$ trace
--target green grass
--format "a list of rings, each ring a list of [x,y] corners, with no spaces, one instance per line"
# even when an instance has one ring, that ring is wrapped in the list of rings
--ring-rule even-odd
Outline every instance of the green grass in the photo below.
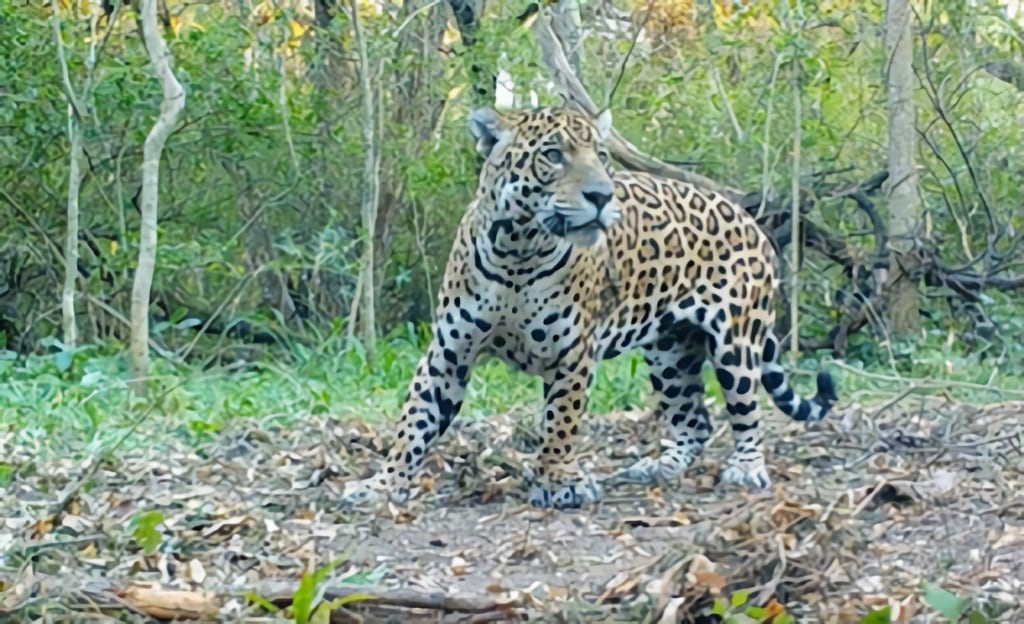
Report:
[[[144,414],[172,437],[193,441],[208,439],[232,420],[241,418],[285,425],[312,414],[353,417],[376,423],[395,419],[426,340],[425,332],[409,330],[381,341],[374,363],[369,363],[362,349],[335,334],[316,349],[302,348],[253,350],[249,361],[203,369],[154,358],[150,400],[133,400],[125,382],[127,362],[120,345],[79,347],[76,351],[18,358],[0,351],[0,431],[14,431],[16,442],[45,449],[76,448],[85,455],[103,449],[128,433],[124,445],[160,443],[143,429],[131,436],[131,429]],[[851,353],[874,354],[874,359],[826,364],[836,377],[842,400],[882,400],[916,383],[915,393],[945,391],[958,398],[981,402],[1007,398],[997,388],[1019,397],[1024,386],[1020,352],[967,353],[938,333],[915,346],[895,345],[890,359],[887,348],[868,349],[861,336],[851,346]],[[540,381],[492,359],[475,367],[461,417],[477,419],[512,408],[539,411],[543,406]],[[646,366],[638,353],[629,353],[599,365],[590,411],[599,412],[646,406],[650,389]],[[812,393],[814,374],[821,364],[813,354],[788,367],[797,390]],[[705,380],[709,393],[721,397],[712,373],[705,368]]]

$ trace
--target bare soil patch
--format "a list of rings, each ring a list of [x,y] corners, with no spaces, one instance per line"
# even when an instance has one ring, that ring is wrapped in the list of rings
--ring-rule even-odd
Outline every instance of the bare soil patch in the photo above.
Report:
[[[750,589],[748,603],[787,611],[799,622],[854,622],[871,609],[892,605],[894,622],[941,621],[922,599],[923,583],[935,583],[987,610],[992,621],[1024,622],[1024,506],[1021,401],[973,407],[940,399],[905,396],[889,405],[865,408],[855,405],[808,429],[769,411],[768,451],[774,486],[760,494],[714,484],[718,467],[732,445],[722,424],[703,460],[680,483],[660,488],[616,486],[598,507],[565,513],[526,507],[520,469],[534,447],[532,415],[519,411],[478,422],[459,421],[429,461],[422,495],[408,506],[358,512],[336,505],[344,481],[361,475],[378,462],[391,429],[315,416],[288,428],[240,420],[206,444],[191,447],[155,430],[153,448],[60,459],[0,437],[0,456],[14,468],[0,495],[0,621],[148,621],[173,618],[212,621],[275,621],[253,595],[282,607],[291,601],[302,574],[344,557],[318,587],[331,597],[366,591],[372,598],[337,609],[330,621],[415,622],[551,621],[556,622],[696,622],[715,597]],[[656,449],[663,431],[641,413],[617,413],[589,418],[583,457],[595,472],[607,474]]]

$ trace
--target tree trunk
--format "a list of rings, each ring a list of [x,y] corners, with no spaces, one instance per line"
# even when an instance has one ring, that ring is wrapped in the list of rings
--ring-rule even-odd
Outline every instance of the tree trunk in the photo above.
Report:
[[[66,215],[67,222],[66,229],[64,279],[62,294],[62,314],[63,342],[69,349],[77,343],[77,330],[75,306],[76,294],[76,282],[78,274],[79,196],[83,177],[81,163],[84,156],[83,145],[83,135],[80,121],[76,117],[73,106],[69,102],[68,109],[68,133],[70,141],[70,151]]]
[[[888,108],[888,169],[890,174],[884,188],[889,207],[889,243],[895,262],[888,275],[888,300],[887,311],[890,330],[894,337],[905,337],[919,329],[918,298],[917,288],[911,277],[912,267],[905,264],[912,261],[914,245],[922,220],[922,214],[915,158],[916,146],[915,114],[913,98],[913,51],[911,21],[912,11],[909,0],[888,0],[885,40],[887,64],[886,69]]]
[[[80,189],[83,177],[81,163],[84,155],[81,110],[81,104],[77,101],[70,79],[61,31],[58,0],[51,0],[53,12],[52,22],[57,53],[67,100],[67,132],[70,144],[70,150],[66,216],[66,235],[64,253],[64,279],[61,298],[63,342],[67,348],[73,348],[77,342],[77,328],[75,307],[76,291],[76,282],[78,274],[79,202]]]
[[[438,87],[443,81],[443,67],[436,54],[447,24],[445,7],[430,0],[405,0],[397,20],[402,26],[391,34],[397,41],[394,63],[380,81],[388,85],[389,99],[378,103],[381,117],[378,123],[383,133],[380,146],[403,146],[400,150],[386,149],[387,156],[377,155],[382,162],[379,168],[384,174],[379,185],[377,219],[375,229],[375,280],[378,286],[376,301],[400,317],[408,312],[408,293],[398,289],[384,293],[380,286],[391,258],[389,253],[398,223],[412,214],[414,222],[426,208],[408,198],[401,171],[406,161],[418,161],[435,139],[440,119],[446,103],[444,94]],[[422,267],[429,301],[434,297],[430,274],[432,268],[430,256],[424,254]],[[378,319],[383,324],[392,324],[397,317],[386,315]],[[390,297],[397,295],[404,304],[389,307]],[[422,243],[418,233],[414,233],[418,245]]]
[[[171,54],[157,26],[157,0],[142,0],[141,21],[144,42],[156,77],[161,85],[163,96],[157,120],[146,138],[143,150],[139,255],[131,294],[131,386],[138,397],[146,394],[149,360],[148,340],[150,295],[157,253],[157,227],[160,160],[165,143],[172,131],[185,104],[185,92],[173,73],[171,66]]]
[[[374,246],[379,196],[379,142],[377,129],[379,125],[379,109],[374,97],[375,89],[370,75],[371,71],[365,40],[358,15],[358,0],[351,0],[352,23],[357,49],[360,84],[362,93],[363,115],[362,140],[365,154],[361,214],[364,241],[363,262],[359,279],[361,295],[357,318],[349,320],[358,323],[359,329],[358,334],[369,356],[374,355],[376,340],[375,277],[375,259]]]
[[[797,58],[791,65],[792,75],[794,119],[793,157],[791,187],[792,202],[791,213],[791,235],[790,290],[789,294],[790,304],[789,314],[790,350],[793,357],[798,356],[800,351],[799,342],[799,280],[801,244],[800,239],[801,204],[800,181],[802,126],[803,121],[800,79],[800,62]]]

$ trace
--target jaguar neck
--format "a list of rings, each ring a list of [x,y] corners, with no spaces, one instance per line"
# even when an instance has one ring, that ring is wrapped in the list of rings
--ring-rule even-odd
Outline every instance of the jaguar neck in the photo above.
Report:
[[[531,261],[546,261],[552,254],[568,251],[572,245],[563,238],[552,235],[541,227],[531,214],[523,212],[518,213],[496,210],[492,207],[481,211],[480,227],[478,233],[482,243],[489,249],[495,260],[516,263]]]

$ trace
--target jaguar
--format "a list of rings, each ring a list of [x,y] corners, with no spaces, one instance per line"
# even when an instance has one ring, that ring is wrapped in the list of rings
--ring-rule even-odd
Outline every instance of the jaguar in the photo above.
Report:
[[[542,380],[545,405],[541,417],[541,445],[526,497],[536,507],[573,508],[602,499],[602,482],[580,470],[577,452],[597,362],[637,348],[643,352],[656,401],[655,414],[670,431],[672,444],[653,457],[643,457],[616,475],[623,480],[655,484],[680,477],[701,453],[712,432],[701,368],[709,362],[723,395],[734,448],[719,474],[719,482],[763,489],[771,484],[763,451],[764,425],[759,415],[757,393],[762,386],[779,409],[798,422],[822,420],[837,400],[831,375],[818,372],[816,395],[808,400],[795,393],[780,362],[780,342],[774,331],[778,263],[772,242],[750,214],[721,194],[667,177],[616,168],[607,146],[612,129],[609,110],[595,117],[564,107],[499,112],[488,108],[472,110],[467,121],[482,161],[476,195],[460,221],[438,293],[432,339],[414,372],[394,440],[381,470],[366,479],[348,482],[342,497],[349,504],[386,499],[407,501],[422,463],[460,411],[474,364],[484,356],[496,357]]]

